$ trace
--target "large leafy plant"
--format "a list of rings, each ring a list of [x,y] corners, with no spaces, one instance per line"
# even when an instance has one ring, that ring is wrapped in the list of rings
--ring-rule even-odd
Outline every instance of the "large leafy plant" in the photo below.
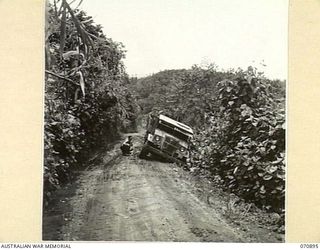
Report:
[[[278,93],[274,91],[273,82],[263,78],[257,78],[247,72],[242,72],[230,80],[225,80],[218,83],[218,96],[216,100],[219,106],[219,110],[214,111],[208,118],[206,129],[198,134],[196,138],[196,149],[193,161],[200,168],[206,168],[213,175],[218,176],[224,187],[246,199],[254,202],[266,208],[282,212],[284,208],[285,186],[285,121],[284,98],[279,98]]]

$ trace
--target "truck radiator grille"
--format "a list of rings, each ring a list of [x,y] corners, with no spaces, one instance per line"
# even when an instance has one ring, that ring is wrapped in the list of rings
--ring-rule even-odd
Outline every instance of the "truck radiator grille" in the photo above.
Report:
[[[168,137],[166,136],[164,141],[162,150],[168,154],[172,156],[175,153],[179,146],[179,141],[174,138],[170,137]]]

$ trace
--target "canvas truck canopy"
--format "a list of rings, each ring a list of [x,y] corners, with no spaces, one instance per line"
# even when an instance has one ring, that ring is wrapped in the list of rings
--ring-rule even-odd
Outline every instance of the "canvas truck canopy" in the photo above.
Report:
[[[172,126],[179,130],[179,132],[185,133],[192,137],[193,135],[193,130],[188,126],[182,123],[178,122],[177,121],[170,118],[166,116],[162,115],[159,116],[159,121],[163,121],[166,125]]]

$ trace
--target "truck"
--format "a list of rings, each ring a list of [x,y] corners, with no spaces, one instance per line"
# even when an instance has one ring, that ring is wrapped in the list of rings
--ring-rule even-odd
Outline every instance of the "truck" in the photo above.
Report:
[[[158,115],[149,115],[147,121],[147,127],[145,137],[144,144],[140,153],[140,158],[146,158],[149,154],[159,156],[164,159],[170,162],[174,162],[185,163],[189,157],[190,151],[190,143],[193,136],[193,131],[190,127],[167,116],[162,114]]]

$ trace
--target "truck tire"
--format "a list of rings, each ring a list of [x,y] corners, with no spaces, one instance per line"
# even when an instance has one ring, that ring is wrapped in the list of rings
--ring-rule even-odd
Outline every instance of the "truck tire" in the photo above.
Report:
[[[144,159],[146,159],[148,154],[149,153],[147,149],[143,147],[139,155],[139,158]]]

